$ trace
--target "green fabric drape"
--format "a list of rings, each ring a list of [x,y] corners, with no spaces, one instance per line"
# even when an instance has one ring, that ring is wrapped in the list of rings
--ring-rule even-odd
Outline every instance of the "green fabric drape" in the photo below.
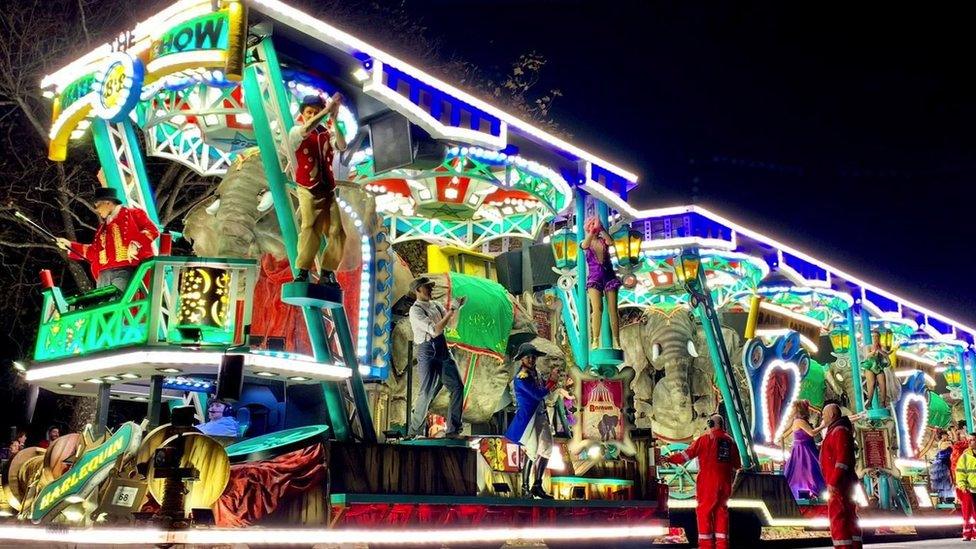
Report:
[[[459,319],[456,326],[445,331],[445,335],[449,342],[460,343],[467,347],[486,350],[504,356],[513,322],[513,309],[506,290],[496,282],[479,277],[454,273],[450,273],[450,292],[452,302],[464,295],[467,299],[467,304],[461,309]]]

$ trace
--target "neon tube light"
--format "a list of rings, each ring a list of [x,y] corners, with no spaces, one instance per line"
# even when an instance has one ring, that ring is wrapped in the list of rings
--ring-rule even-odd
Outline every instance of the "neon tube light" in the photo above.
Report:
[[[200,351],[191,352],[171,351],[134,351],[107,356],[80,360],[58,365],[30,368],[25,375],[27,381],[32,382],[41,381],[59,377],[114,369],[142,364],[163,364],[218,365],[225,353]],[[259,354],[246,354],[244,360],[245,365],[285,372],[343,379],[347,378],[352,374],[347,367],[306,360]]]
[[[100,528],[69,530],[58,530],[25,526],[0,526],[0,539],[8,541],[35,541],[57,543],[119,545],[174,544],[275,544],[307,544],[326,539],[330,545],[363,544],[404,545],[488,542],[503,542],[517,540],[563,540],[644,539],[666,535],[669,529],[662,525],[642,525],[638,526],[488,528],[419,529],[361,530],[329,529],[259,529],[255,528],[166,531],[147,529]]]
[[[518,118],[440,80],[401,60],[328,24],[277,0],[251,0],[250,5],[278,20],[326,43],[340,48],[346,51],[368,56],[384,64],[388,64],[405,73],[485,112],[529,135],[565,151],[585,161],[599,165],[632,182],[637,182],[638,176],[525,122]]]
[[[970,336],[976,338],[976,329],[963,323],[896,295],[796,249],[763,234],[743,226],[709,210],[698,206],[692,205],[654,209],[638,210],[628,204],[618,196],[593,182],[587,182],[583,188],[607,202],[609,206],[634,219],[643,219],[689,213],[696,213],[726,225],[735,231],[788,253],[830,272],[834,276],[839,276],[863,288],[895,301],[924,315],[930,316],[966,332]],[[945,338],[947,334],[939,334],[939,337]]]

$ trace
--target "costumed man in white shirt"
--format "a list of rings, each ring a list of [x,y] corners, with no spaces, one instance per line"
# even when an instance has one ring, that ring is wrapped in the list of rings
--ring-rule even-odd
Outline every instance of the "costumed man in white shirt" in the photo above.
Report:
[[[425,276],[419,276],[411,282],[410,288],[416,295],[416,301],[410,309],[409,316],[415,347],[415,353],[420,379],[420,391],[415,402],[407,434],[408,439],[423,435],[429,405],[443,385],[450,393],[450,408],[447,417],[445,438],[460,438],[462,423],[463,385],[457,365],[447,345],[444,330],[455,317],[465,301],[464,297],[455,301],[450,309],[430,299],[434,281]]]

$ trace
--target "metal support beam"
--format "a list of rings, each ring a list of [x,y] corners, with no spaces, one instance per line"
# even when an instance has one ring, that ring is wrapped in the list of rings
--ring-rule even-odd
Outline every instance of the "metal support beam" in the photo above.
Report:
[[[113,124],[101,119],[95,119],[91,126],[93,138],[100,164],[108,186],[117,190],[126,206],[143,209],[156,225],[160,227],[160,220],[156,207],[153,192],[146,173],[142,152],[131,120]]]
[[[581,248],[577,257],[576,295],[576,308],[578,317],[579,351],[578,356],[581,361],[578,367],[585,372],[589,367],[589,360],[590,338],[588,325],[589,321],[589,311],[585,287],[586,277],[586,264],[583,251]],[[586,196],[580,188],[576,187],[574,191],[577,242],[581,243],[585,235],[585,212]]]
[[[276,53],[270,37],[265,37],[251,51],[248,57],[252,61],[244,70],[244,88],[246,103],[252,117],[255,136],[261,152],[261,157],[280,227],[284,245],[293,273],[297,273],[296,263],[297,253],[297,234],[293,205],[287,189],[288,181],[286,174],[294,162],[294,154],[287,145],[287,135],[293,123]],[[314,357],[319,362],[331,362],[333,358],[322,315],[322,309],[305,305],[301,309],[309,335]],[[335,382],[322,383],[323,394],[329,413],[334,435],[337,440],[346,440],[349,436],[349,425],[340,388]],[[354,385],[358,384],[365,395],[358,373],[354,349],[351,353],[353,364]],[[356,412],[369,414],[368,408]],[[354,395],[360,391],[352,390]],[[349,337],[348,328],[345,337]]]
[[[107,383],[98,384],[96,399],[96,410],[95,419],[93,423],[93,433],[96,438],[106,433],[107,429],[108,417],[110,401],[110,395],[111,385]]]
[[[717,313],[713,303],[705,274],[705,269],[701,267],[699,255],[699,266],[696,270],[696,280],[686,280],[685,283],[694,304],[694,310],[702,324],[714,369],[716,383],[721,393],[725,410],[728,417],[730,430],[738,448],[744,469],[752,469],[759,465],[740,395],[735,381],[733,367],[725,343]],[[698,257],[698,249],[681,254],[693,253]],[[676,266],[680,271],[684,266]],[[677,261],[682,261],[680,256]]]
[[[160,425],[161,416],[162,394],[162,389],[164,376],[160,375],[153,375],[150,379],[148,410],[149,431]]]
[[[969,370],[969,365],[966,360],[967,353],[970,358],[970,364],[976,366],[976,356],[969,352],[964,352],[960,351],[958,354],[959,365],[962,373],[962,390],[963,396],[964,412],[967,428],[967,433],[972,433],[974,430],[972,406],[970,394],[971,380],[971,375],[973,372]]]
[[[853,306],[847,309],[847,325],[850,341],[848,352],[851,367],[854,398],[855,411],[859,413],[864,411],[864,403],[862,379],[861,372],[859,354],[857,346],[857,333]]]

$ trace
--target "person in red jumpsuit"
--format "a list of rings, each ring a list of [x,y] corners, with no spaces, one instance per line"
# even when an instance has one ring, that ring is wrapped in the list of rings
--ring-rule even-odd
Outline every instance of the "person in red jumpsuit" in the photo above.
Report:
[[[727,505],[731,492],[734,474],[741,466],[741,459],[734,441],[725,431],[725,420],[721,415],[715,414],[708,421],[708,430],[706,434],[699,437],[685,451],[667,456],[666,461],[678,464],[698,458],[699,468],[696,484],[698,539],[699,549],[728,549],[728,509]]]
[[[858,479],[855,470],[855,449],[853,429],[850,419],[841,415],[840,407],[836,404],[829,404],[823,408],[822,417],[823,424],[828,425],[820,453],[820,464],[828,487],[828,501],[827,506],[831,537],[835,549],[860,549],[862,545],[861,531],[858,525],[857,507],[853,497]]]
[[[974,503],[972,494],[967,491],[960,489],[956,483],[957,464],[962,454],[969,448],[970,438],[966,432],[967,425],[965,420],[958,420],[950,434],[952,445],[949,470],[951,479],[955,489],[955,499],[959,506],[963,517],[969,517],[974,514],[973,507]],[[972,539],[976,533],[969,520],[964,519],[962,535],[964,540],[968,541]]]

